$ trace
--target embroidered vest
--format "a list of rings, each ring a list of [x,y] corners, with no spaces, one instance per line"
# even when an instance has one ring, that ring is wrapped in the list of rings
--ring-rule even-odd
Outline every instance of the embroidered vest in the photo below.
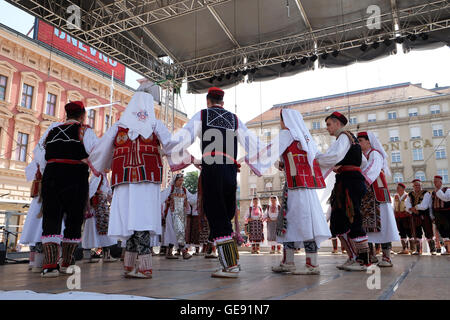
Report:
[[[381,203],[386,203],[391,202],[390,194],[388,188],[388,184],[387,184],[384,172],[381,169],[379,177],[373,182],[372,187],[373,188],[376,200]],[[368,159],[373,151],[379,152],[379,151],[375,149],[371,149],[367,156]]]
[[[343,160],[336,164],[336,166],[355,166],[359,167],[361,166],[362,158],[362,150],[360,145],[356,137],[349,131],[342,131],[337,138],[342,134],[345,134],[350,140],[351,144],[350,148],[345,156]]]
[[[231,164],[236,163],[238,147],[236,132],[238,128],[238,120],[237,116],[221,107],[210,107],[201,111],[202,131],[202,140],[201,145],[202,155],[202,164],[211,164],[215,163],[222,164]]]
[[[284,152],[282,156],[285,166],[286,181],[289,189],[303,188],[314,189],[321,189],[326,187],[318,162],[314,160],[312,170],[307,160],[307,152],[301,149],[300,142],[294,141]]]
[[[262,209],[261,207],[257,207],[258,213],[259,211],[258,215],[254,215],[253,212],[253,207],[249,207],[249,218],[247,219],[252,220],[260,220],[262,217]]]
[[[53,159],[76,160],[80,160],[85,159],[89,156],[86,151],[83,143],[83,139],[85,132],[89,126],[76,122],[68,122],[55,127],[50,130],[45,141],[45,158],[47,161]]]
[[[395,217],[398,218],[402,218],[409,217],[409,215],[406,210],[406,204],[405,202],[407,198],[407,196],[404,196],[402,200],[398,194],[395,194],[394,199],[394,209]]]
[[[139,183],[144,182],[161,183],[162,179],[163,165],[161,159],[159,148],[160,144],[158,139],[154,132],[147,140],[140,136],[134,140],[129,139],[128,133],[128,129],[119,127],[114,143],[114,149],[112,163],[112,177],[111,186],[113,187],[119,184],[126,183]]]
[[[167,199],[166,202],[166,204],[164,212],[165,216],[167,216],[168,210],[170,208],[172,213],[174,211],[175,205],[174,197],[184,197],[184,209],[186,210],[188,206],[186,188],[184,187],[182,187],[182,192],[184,192],[180,194],[174,192],[175,186],[173,185],[172,184],[170,194]]]
[[[419,204],[423,201],[424,195],[428,192],[424,190],[421,190],[421,192],[418,197],[415,196],[414,191],[413,191],[408,194],[410,198],[411,204],[413,207]],[[420,215],[429,215],[429,209],[425,209],[427,210],[418,210]]]
[[[434,190],[432,193],[433,212],[435,212],[436,211],[446,213],[450,213],[450,201],[447,202],[443,201],[436,196],[436,192]],[[445,193],[447,190],[447,188],[446,187],[441,190]]]

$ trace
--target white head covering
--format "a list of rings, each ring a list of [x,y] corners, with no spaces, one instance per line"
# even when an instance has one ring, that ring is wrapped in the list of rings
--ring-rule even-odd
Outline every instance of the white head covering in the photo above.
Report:
[[[253,198],[252,196],[252,199],[250,203],[250,208],[253,208],[253,199],[257,198],[256,199],[258,200],[257,207],[262,208],[261,203],[259,197],[254,196]]]
[[[272,198],[276,198],[276,206],[280,206],[279,200],[277,196],[273,195],[272,194],[269,198],[269,209],[272,205],[271,197]]]
[[[386,176],[391,176],[391,172],[389,167],[388,164],[388,156],[380,142],[373,132],[369,131],[367,131],[368,136],[371,147],[381,153],[381,154],[383,158],[383,170]]]
[[[121,127],[129,129],[128,135],[131,140],[135,140],[140,135],[147,140],[153,132],[156,125],[156,119],[154,111],[154,104],[153,97],[150,93],[150,88],[154,85],[149,82],[145,82],[138,88],[136,93],[133,96],[118,122]]]
[[[303,150],[307,152],[308,163],[312,169],[313,166],[313,162],[318,152],[317,146],[312,136],[309,131],[306,127],[302,117],[301,113],[296,110],[288,109],[282,109],[282,113],[283,121],[285,125],[289,130],[294,140],[299,141],[301,144]]]

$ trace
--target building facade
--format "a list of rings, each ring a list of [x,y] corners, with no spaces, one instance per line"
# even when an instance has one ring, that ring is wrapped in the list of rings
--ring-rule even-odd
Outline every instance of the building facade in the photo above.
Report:
[[[110,92],[111,78],[80,63],[75,59],[48,49],[36,41],[4,26],[0,26],[0,225],[6,225],[9,230],[20,234],[31,199],[29,196],[31,183],[26,182],[24,169],[32,159],[32,152],[41,136],[53,121],[63,121],[65,116],[64,106],[68,101],[82,100],[86,107],[108,104],[110,100]],[[108,129],[110,123],[117,121],[133,95],[135,90],[115,80],[112,100],[116,103],[110,112],[110,107],[88,110],[87,122],[99,137]],[[177,111],[174,117],[174,128],[182,127],[187,121],[187,114]],[[164,117],[160,104],[155,104],[156,118]],[[13,238],[15,243],[17,238]]]
[[[280,109],[285,108],[296,109],[302,113],[306,124],[321,151],[325,151],[335,139],[327,133],[324,118],[336,110],[344,114],[350,119],[347,128],[355,134],[360,131],[373,131],[379,139],[388,155],[392,175],[388,180],[390,191],[395,192],[396,182],[405,182],[410,189],[410,183],[415,177],[423,181],[424,188],[431,189],[433,185],[433,177],[437,174],[443,176],[445,185],[449,184],[448,174],[450,142],[448,138],[450,127],[450,87],[436,87],[432,89],[424,89],[420,84],[403,83],[393,85],[279,104],[248,122],[247,126],[264,141],[269,141],[280,132]],[[255,194],[261,197],[263,203],[268,202],[267,197],[272,193],[279,194],[284,184],[284,173],[273,168],[262,177],[256,177],[247,166],[243,165],[240,178],[241,194],[241,208],[248,207],[250,199]]]

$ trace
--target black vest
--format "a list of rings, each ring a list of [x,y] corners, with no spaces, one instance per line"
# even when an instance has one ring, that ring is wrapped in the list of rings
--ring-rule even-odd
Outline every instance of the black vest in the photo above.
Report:
[[[425,194],[428,192],[424,190],[421,190],[421,193],[417,199],[416,199],[413,191],[408,194],[408,195],[410,198],[411,203],[412,207],[414,207],[422,202]],[[425,209],[427,210],[418,210],[419,214],[424,215],[428,215],[429,213],[429,209]]]
[[[50,130],[45,141],[45,158],[47,161],[51,159],[60,159],[81,160],[86,158],[89,156],[86,151],[82,140],[86,127],[77,122],[68,122],[70,123],[65,123]]]
[[[360,145],[356,137],[349,131],[345,131],[340,134],[347,134],[347,136],[352,139],[350,139],[351,144],[350,148],[345,156],[343,160],[336,164],[336,166],[355,166],[360,167],[362,162],[362,150]]]
[[[202,153],[202,164],[234,164],[237,158],[237,139],[238,119],[236,115],[220,107],[213,107],[201,110],[202,132],[202,141],[201,145]]]

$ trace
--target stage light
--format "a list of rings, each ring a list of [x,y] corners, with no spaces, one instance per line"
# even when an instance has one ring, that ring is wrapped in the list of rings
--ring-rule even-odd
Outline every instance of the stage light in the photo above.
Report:
[[[220,76],[219,75],[217,79],[220,83],[223,79],[223,76],[221,75]]]
[[[338,50],[334,50],[332,53],[333,58],[334,57],[337,57],[338,56],[340,52]]]
[[[377,49],[379,46],[379,42],[375,41],[376,42],[372,43],[372,47],[373,49]]]
[[[396,37],[395,42],[398,44],[402,44],[404,42],[404,38],[399,36],[400,37]]]
[[[321,57],[323,60],[326,60],[328,56],[328,53],[326,52],[322,54]]]
[[[297,59],[292,60],[290,63],[292,66],[295,66],[296,62],[297,64]]]
[[[415,41],[417,38],[418,37],[414,34],[410,34],[409,33],[408,38],[410,41]]]
[[[281,67],[284,68],[287,66],[287,62],[285,61],[284,60],[281,64]]]
[[[245,70],[241,72],[243,73],[242,74],[245,76],[249,73],[247,72],[249,71]]]
[[[360,50],[364,52],[367,50],[368,46],[366,43],[364,43],[360,46]]]
[[[313,63],[316,59],[317,61],[317,55],[313,54],[315,55],[313,55],[309,58]]]
[[[233,75],[236,77],[238,77],[240,73],[240,71],[235,71]]]
[[[213,83],[216,78],[216,76],[212,76],[209,80],[210,83]]]
[[[225,77],[228,81],[231,77],[231,73],[229,73],[225,75]]]
[[[307,58],[306,57],[302,57],[301,61],[300,59],[301,64],[303,64],[303,65],[307,63]]]
[[[257,70],[257,68],[252,68],[250,71],[251,74],[255,74]]]
[[[388,39],[390,38],[386,38],[383,40],[383,44],[388,47],[389,46],[392,44],[392,40]]]
[[[425,41],[428,40],[429,37],[427,33],[421,33],[420,36],[422,39],[423,40]]]

